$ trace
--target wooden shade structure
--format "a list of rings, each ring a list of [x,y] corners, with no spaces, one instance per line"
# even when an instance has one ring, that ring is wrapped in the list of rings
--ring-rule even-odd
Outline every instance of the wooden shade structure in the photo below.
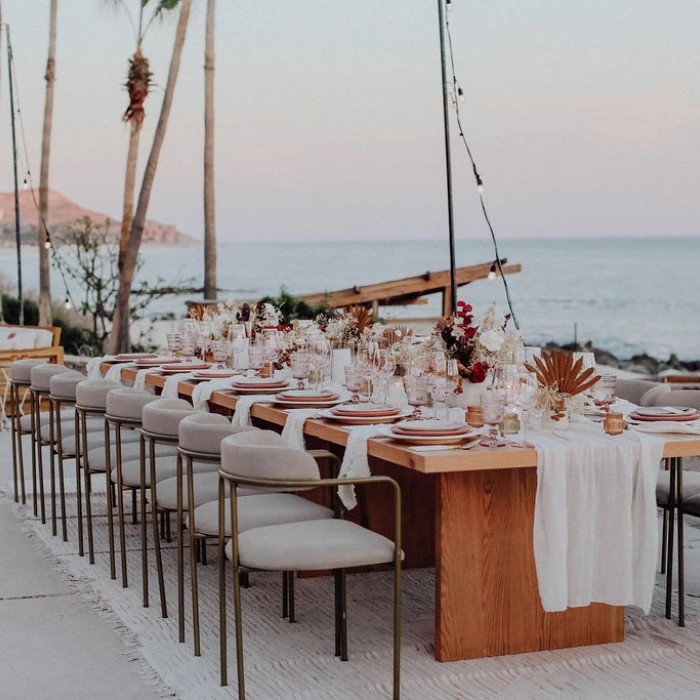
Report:
[[[435,272],[428,271],[422,275],[376,284],[350,288],[332,292],[298,295],[299,299],[311,305],[323,302],[334,308],[345,308],[353,306],[362,306],[373,309],[376,314],[379,306],[391,306],[421,304],[426,304],[425,295],[441,292],[443,296],[442,315],[447,316],[452,313],[451,286],[451,271],[447,270]],[[481,279],[487,279],[494,266],[492,262],[456,268],[455,275],[457,288]],[[520,264],[507,265],[507,259],[500,260],[504,275],[521,272]],[[495,274],[500,275],[499,267],[495,265]]]

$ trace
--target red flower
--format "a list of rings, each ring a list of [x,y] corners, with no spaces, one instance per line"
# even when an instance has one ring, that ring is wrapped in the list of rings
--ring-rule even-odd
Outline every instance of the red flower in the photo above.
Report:
[[[469,378],[472,383],[481,383],[485,380],[488,368],[488,363],[477,362],[472,366],[471,371]]]

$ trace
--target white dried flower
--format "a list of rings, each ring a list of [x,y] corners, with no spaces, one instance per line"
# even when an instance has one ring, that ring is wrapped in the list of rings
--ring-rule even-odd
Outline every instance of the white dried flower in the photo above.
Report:
[[[503,344],[504,340],[504,334],[502,331],[494,330],[489,330],[477,336],[479,343],[488,351],[492,353],[497,353]]]

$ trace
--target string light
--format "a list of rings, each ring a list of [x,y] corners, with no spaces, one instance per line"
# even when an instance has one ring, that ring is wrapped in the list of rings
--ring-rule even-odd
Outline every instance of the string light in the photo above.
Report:
[[[52,246],[51,242],[48,240],[44,242],[44,247],[46,250],[50,250]]]
[[[72,303],[68,294],[67,292],[65,299],[64,305],[66,310],[70,310],[72,307]]]
[[[458,87],[457,94],[459,102],[464,103],[465,99],[463,89],[460,87]]]
[[[488,280],[493,281],[496,279],[496,262],[494,262],[491,266],[489,272],[487,276]]]
[[[452,0],[446,0],[446,7],[447,11],[451,11],[452,9]]]
[[[28,181],[26,177],[25,176],[23,183],[23,189],[26,191],[29,187]]]

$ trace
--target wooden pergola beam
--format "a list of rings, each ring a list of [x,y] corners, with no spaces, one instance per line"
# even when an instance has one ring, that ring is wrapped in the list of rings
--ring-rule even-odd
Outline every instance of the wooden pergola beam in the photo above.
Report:
[[[384,305],[384,306],[422,303],[419,298],[429,294],[441,292],[448,300],[442,304],[450,306],[450,270],[435,272],[427,272],[422,275],[377,284],[345,289],[332,292],[303,295],[298,295],[299,299],[311,305],[327,302],[332,308],[343,308],[355,305],[372,306]],[[456,269],[456,284],[460,287],[477,280],[488,278],[493,262],[478,265],[461,267]],[[514,274],[521,271],[520,264],[505,265],[506,260],[501,260],[504,274]],[[448,315],[452,309],[447,309]]]

